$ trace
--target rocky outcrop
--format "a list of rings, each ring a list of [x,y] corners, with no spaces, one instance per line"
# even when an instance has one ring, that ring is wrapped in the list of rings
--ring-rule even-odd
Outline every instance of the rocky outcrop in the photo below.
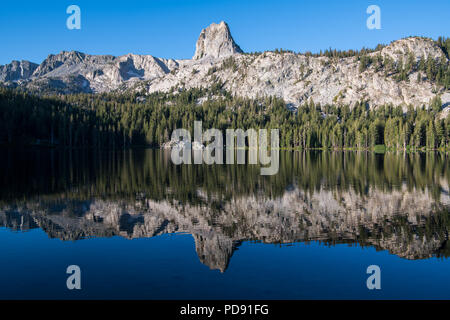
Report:
[[[118,57],[107,55],[87,55],[76,51],[68,52],[62,52],[56,55],[51,55],[38,67],[25,85],[29,89],[37,91],[43,90],[54,90],[61,93],[88,92],[104,92],[116,89],[124,83],[131,85],[134,81],[148,80],[163,77],[174,68],[177,68],[178,64],[175,60],[160,59],[149,55],[139,55],[129,54]]]
[[[164,149],[172,149],[176,148],[180,149],[184,149],[201,150],[205,149],[205,146],[197,141],[189,142],[191,141],[184,141],[172,140],[162,144],[161,148]]]
[[[297,107],[312,100],[316,103],[342,105],[347,104],[351,106],[356,102],[367,101],[371,107],[387,104],[420,107],[429,103],[436,95],[440,95],[444,107],[450,106],[450,90],[445,90],[423,74],[414,69],[407,76],[407,80],[399,80],[392,74],[372,64],[362,72],[359,68],[360,63],[356,57],[340,58],[316,57],[309,55],[286,52],[266,52],[259,54],[244,54],[234,41],[226,23],[214,24],[203,30],[197,42],[195,56],[190,60],[178,60],[157,58],[150,55],[138,55],[130,54],[118,57],[103,55],[96,56],[75,52],[65,52],[55,55],[51,55],[32,73],[34,66],[24,67],[22,72],[17,63],[0,67],[0,81],[38,92],[46,91],[62,93],[81,92],[137,91],[146,93],[163,92],[177,92],[184,89],[210,87],[219,82],[232,94],[243,97],[254,98],[273,96],[283,98],[290,107]],[[417,62],[421,59],[432,59],[436,63],[450,65],[449,59],[433,40],[419,37],[411,37],[395,41],[377,52],[369,53],[372,58],[379,56],[391,59],[394,65],[405,64],[410,56]]]
[[[16,81],[30,78],[35,71],[38,67],[38,65],[34,63],[27,61],[13,61],[9,64],[0,67],[0,81],[6,82],[9,81]]]
[[[231,35],[228,25],[223,21],[218,24],[213,23],[205,29],[203,29],[196,44],[196,51],[193,59],[200,59],[205,57],[220,58],[243,52],[239,46],[235,43]]]
[[[72,71],[69,67],[81,65],[86,60],[86,55],[83,53],[75,51],[70,52],[62,51],[61,53],[56,55],[50,54],[38,67],[32,75],[38,77],[42,76],[49,75],[55,70],[62,66],[65,66],[58,70],[61,75],[68,71]]]
[[[382,57],[388,56],[395,61],[399,61],[401,58],[405,64],[410,53],[414,56],[415,62],[417,62],[421,59],[431,58],[436,61],[442,59],[447,60],[445,55],[439,46],[437,45],[430,39],[418,37],[411,37],[392,42],[390,45],[383,48],[380,53]],[[372,57],[378,53],[371,53]]]

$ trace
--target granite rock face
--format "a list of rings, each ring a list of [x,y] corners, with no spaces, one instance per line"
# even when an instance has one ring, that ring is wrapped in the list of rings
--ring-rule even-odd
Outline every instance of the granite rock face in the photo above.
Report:
[[[210,26],[202,31],[196,45],[194,59],[178,60],[157,58],[150,55],[141,55],[129,54],[117,57],[106,55],[90,55],[78,52],[62,52],[56,55],[50,55],[39,66],[25,61],[12,63],[5,66],[0,66],[0,81],[14,87],[18,86],[35,92],[64,93],[88,92],[90,93],[136,91],[145,94],[157,92],[176,92],[191,88],[210,87],[219,82],[223,83],[224,88],[234,95],[253,99],[271,96],[283,98],[288,107],[296,108],[312,100],[316,103],[354,106],[355,102],[366,101],[373,108],[386,104],[401,105],[406,110],[407,106],[420,107],[427,104],[439,94],[444,108],[450,106],[450,91],[439,86],[424,74],[414,70],[409,72],[407,80],[398,81],[395,75],[378,68],[374,62],[363,71],[359,70],[360,63],[356,57],[339,58],[315,57],[310,55],[287,52],[275,52],[269,51],[259,54],[244,54],[238,45],[234,42],[227,24],[222,22]],[[368,54],[374,58],[378,56],[391,59],[394,65],[404,64],[412,54],[416,62],[420,59],[432,59],[436,63],[450,65],[448,57],[433,40],[419,37],[412,37],[395,41],[378,51]]]
[[[206,57],[220,58],[243,52],[239,46],[235,43],[231,35],[228,25],[223,21],[219,24],[214,23],[205,29],[203,29],[196,44],[196,51],[193,60],[200,59]]]
[[[0,67],[0,81],[4,82],[9,81],[16,81],[24,79],[28,79],[38,67],[38,65],[34,63],[27,61],[12,61],[11,63]]]

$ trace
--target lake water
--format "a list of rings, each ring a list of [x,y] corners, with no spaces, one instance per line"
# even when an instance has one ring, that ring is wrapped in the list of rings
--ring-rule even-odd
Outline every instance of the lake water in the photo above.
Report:
[[[450,173],[447,155],[437,153],[409,154],[378,154],[359,152],[281,152],[279,173],[273,176],[261,176],[258,165],[172,165],[169,152],[157,150],[142,150],[106,152],[32,150],[24,151],[2,149],[0,160],[0,299],[58,298],[109,299],[375,299],[450,299],[449,185]],[[81,267],[81,290],[68,290],[66,269],[70,264]],[[381,268],[381,290],[369,290],[366,284],[370,264]]]

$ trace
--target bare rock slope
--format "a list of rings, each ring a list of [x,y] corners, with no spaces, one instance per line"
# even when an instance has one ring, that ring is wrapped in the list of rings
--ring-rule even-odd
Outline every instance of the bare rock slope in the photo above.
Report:
[[[373,107],[388,104],[419,107],[430,102],[435,96],[440,95],[444,107],[450,105],[450,91],[443,88],[424,74],[414,69],[409,71],[406,80],[398,80],[395,75],[373,64],[360,71],[358,57],[336,58],[321,57],[287,52],[266,52],[259,54],[245,54],[233,40],[228,25],[224,22],[210,26],[202,31],[196,45],[194,59],[178,60],[157,58],[150,55],[139,55],[129,54],[117,57],[106,55],[90,55],[78,52],[62,52],[56,55],[50,55],[38,66],[26,61],[16,62],[0,67],[0,81],[9,86],[19,86],[33,91],[66,93],[83,92],[102,92],[132,90],[150,93],[158,91],[168,92],[174,88],[179,90],[197,87],[208,87],[220,81],[234,95],[252,98],[275,96],[283,98],[289,106],[296,107],[311,100],[321,104],[351,105],[362,100],[367,101]],[[434,62],[449,66],[449,58],[433,40],[419,37],[411,37],[393,42],[379,51],[370,53],[371,58],[389,58],[395,66],[404,66],[410,56],[414,57],[415,63],[431,58]]]
[[[0,82],[9,81],[15,81],[29,78],[38,67],[38,65],[28,61],[12,61],[9,65],[0,66]]]

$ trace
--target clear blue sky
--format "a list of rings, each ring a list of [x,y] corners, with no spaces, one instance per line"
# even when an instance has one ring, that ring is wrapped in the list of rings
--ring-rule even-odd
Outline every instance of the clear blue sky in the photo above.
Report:
[[[304,52],[309,51],[316,52],[330,47],[340,49],[359,49],[364,46],[370,47],[411,35],[426,36],[436,38],[440,35],[450,36],[450,0],[341,0],[329,1],[279,0],[275,1],[255,0],[231,0],[225,1],[207,0],[167,0],[87,1],[83,0],[35,1],[2,1],[0,8],[0,64],[8,63],[12,60],[28,60],[39,63],[51,53],[74,50],[92,54],[107,54],[120,55],[129,53],[146,54],[167,58],[190,58],[194,54],[196,41],[201,30],[213,22],[227,21],[236,41],[244,51],[261,51],[281,48]],[[67,30],[66,25],[66,7],[75,3],[81,8],[82,30]],[[376,3],[381,9],[382,30],[370,30],[366,28],[366,7]]]

